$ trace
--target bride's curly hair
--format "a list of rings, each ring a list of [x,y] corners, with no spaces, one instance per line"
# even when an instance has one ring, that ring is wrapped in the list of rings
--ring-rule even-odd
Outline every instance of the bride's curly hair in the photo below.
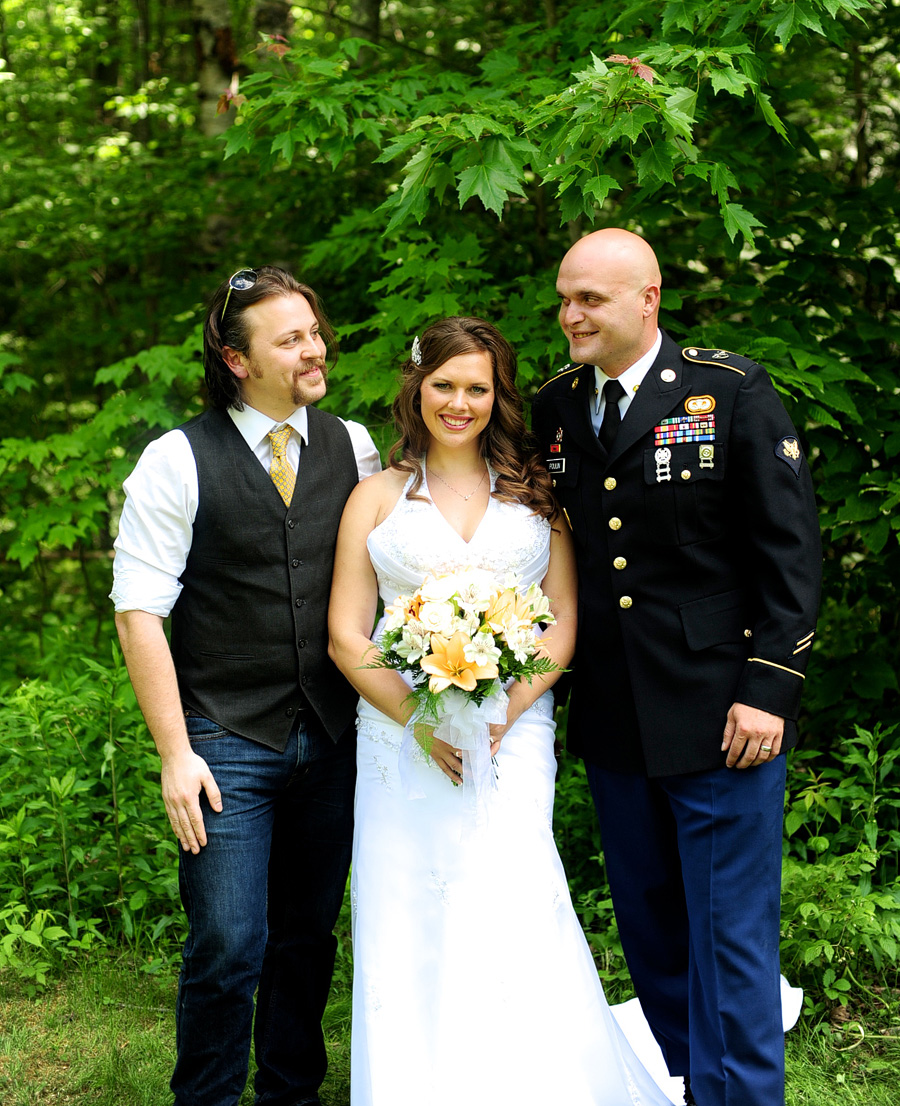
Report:
[[[426,452],[430,436],[421,415],[420,391],[423,380],[452,357],[481,351],[489,355],[493,367],[494,403],[490,420],[480,439],[480,453],[496,474],[494,497],[500,500],[524,504],[535,512],[552,521],[558,513],[550,476],[542,463],[536,439],[526,426],[522,399],[515,385],[517,358],[510,344],[492,324],[475,317],[450,317],[437,322],[424,331],[419,340],[421,364],[408,357],[401,367],[401,387],[392,404],[392,412],[400,437],[389,452],[389,467],[415,476],[406,497],[422,499],[418,493],[423,481],[422,458]]]

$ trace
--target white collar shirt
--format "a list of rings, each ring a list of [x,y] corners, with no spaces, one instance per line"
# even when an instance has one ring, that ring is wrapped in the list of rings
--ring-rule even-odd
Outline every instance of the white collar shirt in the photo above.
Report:
[[[182,588],[180,581],[191,546],[193,526],[199,502],[199,485],[195,458],[185,433],[176,428],[148,445],[124,486],[126,497],[114,546],[113,587],[110,596],[117,611],[140,610],[166,618],[170,612]],[[309,445],[308,409],[299,407],[288,419],[279,422],[246,405],[241,412],[232,408],[227,412],[250,449],[268,473],[273,451],[267,434],[289,424],[293,430],[288,442],[287,459],[296,472],[302,447]],[[350,436],[360,480],[382,470],[380,456],[367,430],[359,423],[342,420]]]
[[[308,413],[306,407],[299,408],[287,419],[276,423],[268,416],[245,404],[241,412],[231,407],[227,412],[249,447],[268,472],[272,456],[272,446],[267,434],[289,425],[293,431],[288,440],[286,457],[288,462],[296,473],[298,469],[301,447],[308,443]]]
[[[656,358],[661,347],[662,335],[657,329],[656,341],[648,352],[616,378],[625,390],[625,394],[621,396],[618,403],[620,414],[623,419],[643,380]],[[603,397],[603,388],[606,382],[613,378],[608,377],[600,367],[595,367],[595,390],[591,406],[591,420],[595,433],[599,433],[606,401]]]

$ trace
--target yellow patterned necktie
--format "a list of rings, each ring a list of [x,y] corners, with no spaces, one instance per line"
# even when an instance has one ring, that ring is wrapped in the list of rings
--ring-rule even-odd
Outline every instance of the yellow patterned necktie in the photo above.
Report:
[[[286,458],[287,443],[292,431],[291,426],[286,426],[280,430],[271,432],[267,435],[271,442],[273,453],[269,471],[272,480],[279,492],[286,506],[290,505],[296,481],[296,475]]]

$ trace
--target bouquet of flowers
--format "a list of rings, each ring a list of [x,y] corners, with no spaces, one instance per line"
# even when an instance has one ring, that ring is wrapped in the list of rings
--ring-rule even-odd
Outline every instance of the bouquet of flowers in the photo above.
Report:
[[[548,601],[537,584],[522,588],[514,577],[502,583],[485,570],[472,568],[438,576],[429,576],[412,596],[401,596],[387,608],[377,657],[367,667],[392,669],[411,674],[416,707],[407,732],[417,723],[425,723],[435,735],[463,752],[463,782],[470,781],[478,794],[496,781],[490,769],[489,724],[505,721],[507,698],[502,686],[509,680],[533,678],[559,669],[548,657],[539,655],[538,625],[555,623]]]

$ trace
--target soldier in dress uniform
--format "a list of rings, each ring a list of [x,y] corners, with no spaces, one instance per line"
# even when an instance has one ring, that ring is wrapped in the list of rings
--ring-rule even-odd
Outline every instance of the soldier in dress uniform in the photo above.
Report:
[[[784,1057],[778,957],[782,820],[786,751],[795,745],[801,690],[814,636],[821,576],[821,545],[810,473],[795,430],[763,367],[724,350],[682,348],[657,327],[661,278],[653,249],[639,236],[612,227],[585,236],[565,255],[558,273],[559,318],[574,360],[539,390],[532,421],[575,538],[580,580],[579,633],[568,727],[568,749],[584,758],[600,823],[607,869],[624,950],[640,1001],[672,1075],[686,1077],[686,1101],[706,1106],[776,1106],[784,1100]]]

